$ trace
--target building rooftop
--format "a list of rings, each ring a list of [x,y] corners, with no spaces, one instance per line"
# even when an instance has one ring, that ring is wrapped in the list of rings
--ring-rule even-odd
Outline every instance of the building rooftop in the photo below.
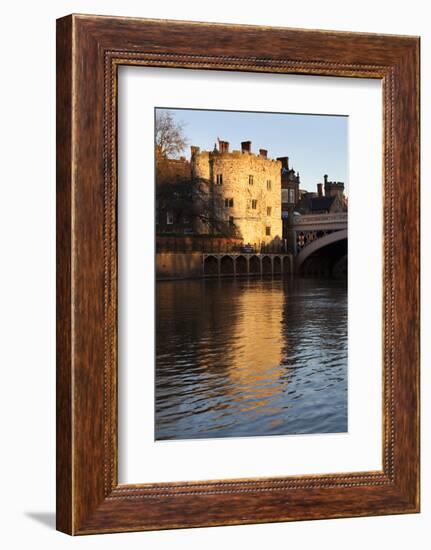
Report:
[[[335,196],[330,196],[316,197],[304,195],[301,199],[298,208],[303,210],[307,210],[311,212],[318,212],[328,210],[331,206],[335,199]]]

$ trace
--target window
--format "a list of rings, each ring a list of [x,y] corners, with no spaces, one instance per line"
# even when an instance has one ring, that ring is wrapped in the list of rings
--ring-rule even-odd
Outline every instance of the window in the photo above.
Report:
[[[267,216],[271,216],[272,208],[273,207],[267,207]]]
[[[233,207],[234,203],[234,202],[233,198],[226,198],[225,201],[225,207]]]
[[[233,216],[229,216],[229,225],[232,226],[234,225],[234,218]]]
[[[166,215],[166,222],[169,226],[170,225],[174,223],[174,219],[173,214],[171,211],[168,211]]]
[[[251,187],[254,183],[254,179],[253,175],[249,175],[249,184]]]
[[[272,188],[272,184],[271,180],[267,180],[266,184],[267,186],[267,190],[271,190]]]
[[[217,174],[216,179],[217,185],[222,185],[223,183],[223,175],[221,174]]]
[[[266,226],[266,236],[270,236],[271,234],[271,228],[270,226]]]
[[[252,209],[257,209],[257,200],[255,199],[254,198],[251,202]]]
[[[293,189],[289,189],[288,192],[288,202],[291,203],[295,203],[295,190]]]

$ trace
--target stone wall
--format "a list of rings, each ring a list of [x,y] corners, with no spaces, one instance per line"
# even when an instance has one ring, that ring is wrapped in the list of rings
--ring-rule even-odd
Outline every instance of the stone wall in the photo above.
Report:
[[[244,244],[242,239],[219,237],[215,237],[207,235],[196,235],[190,236],[172,235],[156,235],[156,249],[157,253],[162,252],[233,252],[241,250]]]
[[[157,279],[181,278],[190,278],[202,276],[203,271],[202,264],[202,253],[198,252],[179,253],[171,252],[156,253],[156,275]]]
[[[191,167],[190,162],[183,157],[179,159],[173,159],[162,156],[156,152],[156,183],[174,182],[178,179],[186,179],[190,178],[191,172]]]

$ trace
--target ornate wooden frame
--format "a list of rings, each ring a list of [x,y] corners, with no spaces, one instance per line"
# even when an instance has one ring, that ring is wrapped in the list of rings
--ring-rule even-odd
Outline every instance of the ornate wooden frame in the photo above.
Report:
[[[419,38],[414,37],[185,22],[73,15],[57,20],[57,472],[57,529],[70,534],[78,534],[235,524],[419,512]],[[119,485],[117,478],[117,392],[116,185],[116,109],[117,67],[125,64],[146,66],[377,78],[383,80],[384,128],[383,405],[383,471],[337,474],[199,482]]]

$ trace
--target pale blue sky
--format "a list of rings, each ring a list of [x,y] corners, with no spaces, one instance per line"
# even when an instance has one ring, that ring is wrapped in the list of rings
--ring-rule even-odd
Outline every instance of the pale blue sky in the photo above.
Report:
[[[218,137],[230,143],[230,150],[239,150],[241,141],[252,141],[252,152],[257,153],[260,148],[267,149],[269,159],[288,155],[290,167],[300,172],[301,188],[315,192],[317,182],[323,182],[323,175],[328,174],[329,181],[344,181],[347,196],[348,192],[348,164],[347,151],[348,117],[344,116],[276,113],[264,113],[229,111],[177,109],[168,108],[175,119],[184,123],[184,132],[187,137],[188,145],[197,145],[203,150],[212,150]],[[189,146],[183,154],[189,159],[190,153]]]

